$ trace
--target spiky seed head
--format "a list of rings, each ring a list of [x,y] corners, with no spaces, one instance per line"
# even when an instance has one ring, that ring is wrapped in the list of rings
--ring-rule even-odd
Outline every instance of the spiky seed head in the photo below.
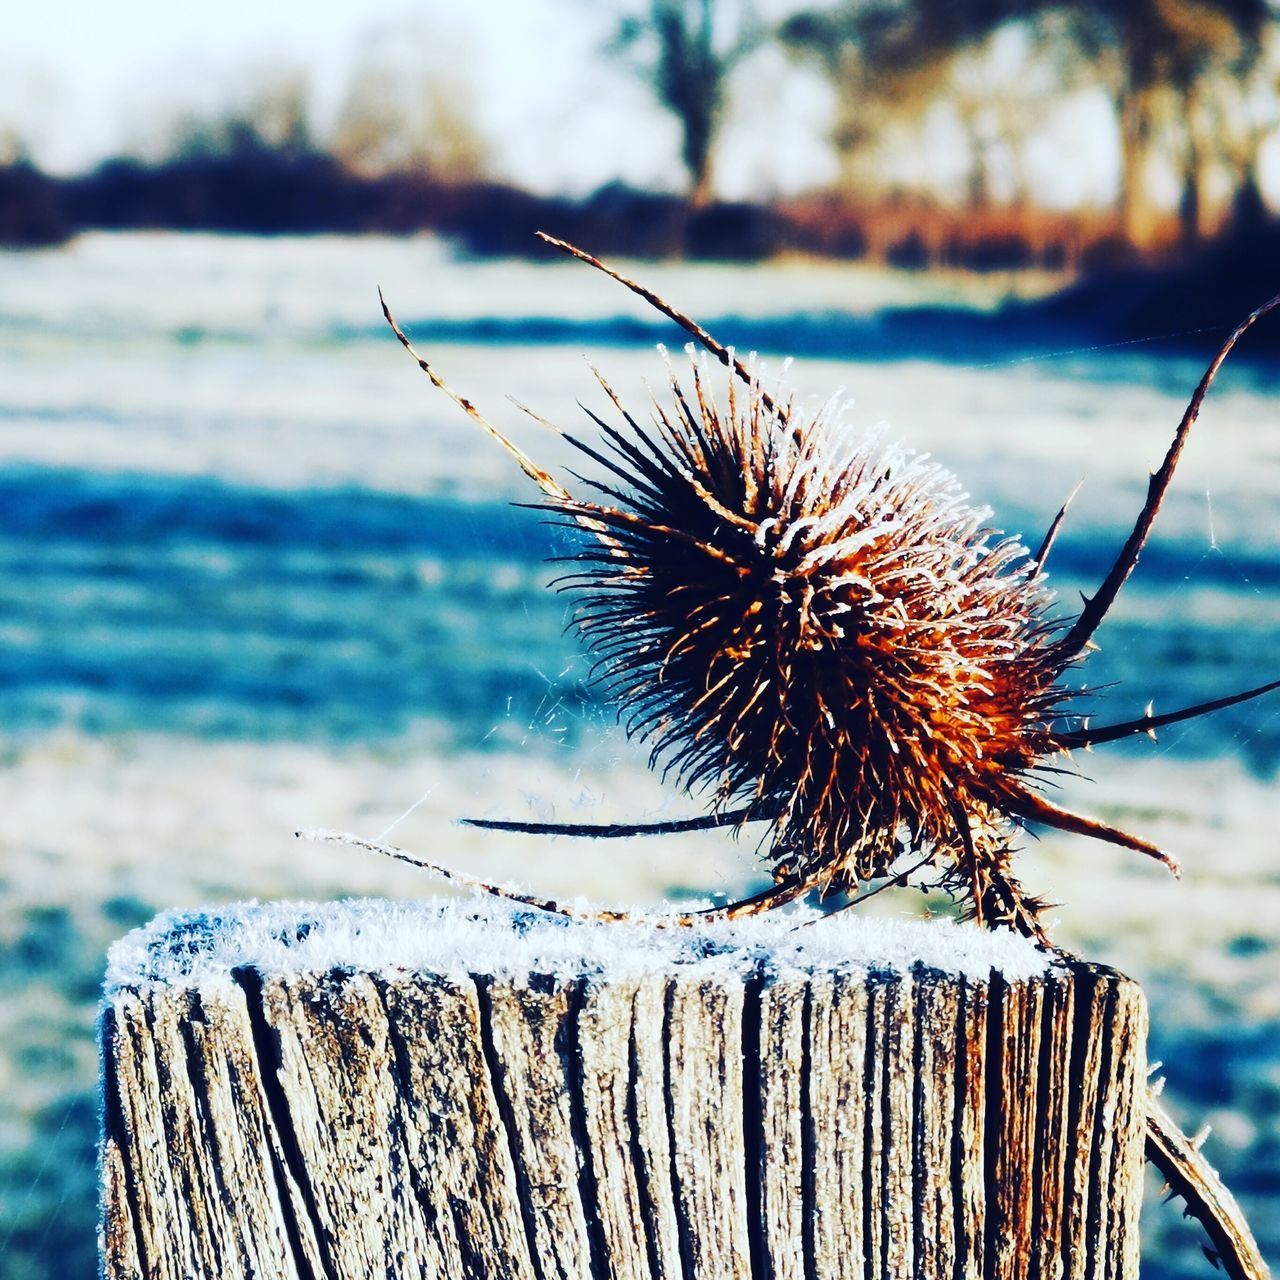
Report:
[[[712,788],[719,805],[746,801],[775,819],[770,850],[776,877],[799,876],[822,887],[850,888],[885,871],[905,845],[931,846],[968,888],[982,859],[1006,862],[1005,828],[1029,770],[1051,749],[1047,726],[1063,694],[1050,677],[1045,610],[1050,598],[1023,547],[992,532],[951,475],[927,458],[850,431],[834,401],[812,415],[753,384],[740,393],[731,377],[723,408],[710,393],[705,370],[694,362],[689,393],[672,375],[670,403],[656,403],[652,427],[603,425],[606,453],[573,441],[613,472],[608,482],[591,482],[601,501],[570,498],[554,505],[590,536],[567,583],[578,593],[577,619],[629,732],[652,742],[653,758],[692,789]]]
[[[1130,535],[1099,588],[1063,635],[1051,637],[1038,573],[1067,511],[1063,504],[1032,562],[1013,540],[998,541],[946,472],[911,454],[823,440],[831,427],[829,411],[807,418],[762,389],[753,372],[689,316],[584,251],[539,233],[541,238],[617,280],[683,328],[730,371],[728,411],[720,414],[695,364],[692,402],[672,377],[673,401],[646,435],[601,380],[633,436],[600,421],[609,453],[572,441],[625,485],[593,482],[608,503],[577,499],[440,378],[381,303],[389,326],[420,368],[513,458],[567,521],[595,539],[569,583],[583,593],[578,619],[613,684],[631,731],[654,741],[654,755],[692,787],[713,783],[720,810],[704,819],[657,826],[689,829],[769,816],[774,824],[775,889],[716,910],[729,917],[781,905],[813,887],[847,887],[888,870],[903,841],[925,846],[944,867],[943,882],[981,922],[1002,923],[1047,942],[1039,918],[1049,905],[1025,893],[1010,873],[1007,821],[1034,821],[1145,853],[1179,875],[1178,860],[1148,840],[1048,802],[1029,776],[1052,756],[1187,720],[1279,690],[1280,679],[1179,710],[1102,727],[1054,728],[1062,703],[1075,695],[1060,679],[1082,656],[1140,557],[1206,393],[1241,335],[1280,304],[1280,293],[1250,313],[1222,343],[1190,399]],[[653,823],[600,828],[471,820],[488,827],[582,834],[632,835]],[[734,376],[750,388],[743,406],[736,401]],[[734,797],[752,800],[745,808],[724,809]]]

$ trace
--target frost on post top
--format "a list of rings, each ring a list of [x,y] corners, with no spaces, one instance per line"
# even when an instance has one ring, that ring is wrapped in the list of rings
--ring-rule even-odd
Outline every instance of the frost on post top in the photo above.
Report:
[[[275,975],[354,969],[392,976],[415,972],[492,975],[511,979],[533,973],[616,979],[659,972],[696,972],[707,977],[793,971],[884,972],[908,973],[915,964],[977,979],[987,978],[993,969],[1012,981],[1044,973],[1052,962],[1047,955],[1019,936],[946,921],[895,920],[845,914],[824,918],[807,911],[789,911],[693,928],[663,927],[658,915],[627,922],[597,923],[575,920],[494,900],[438,899],[414,902],[359,900],[331,903],[249,903],[165,913],[115,944],[109,953],[105,992],[144,987],[211,988],[229,982],[234,969],[247,967]]]

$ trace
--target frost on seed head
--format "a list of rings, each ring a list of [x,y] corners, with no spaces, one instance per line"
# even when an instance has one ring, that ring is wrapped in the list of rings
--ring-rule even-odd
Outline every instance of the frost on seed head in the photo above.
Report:
[[[1046,679],[1048,594],[1023,546],[990,530],[954,477],[927,457],[853,429],[836,400],[808,415],[779,390],[765,391],[757,376],[741,389],[731,377],[722,403],[711,393],[706,367],[695,359],[687,384],[672,373],[669,396],[655,400],[649,427],[627,418],[627,432],[606,426],[602,450],[585,449],[612,473],[608,482],[587,482],[598,494],[548,504],[589,534],[565,583],[577,594],[577,621],[630,732],[652,742],[654,760],[691,790],[709,790],[721,808],[746,803],[771,818],[775,877],[800,876],[822,888],[850,888],[885,872],[906,844],[962,856],[955,813],[970,814],[969,840],[999,844],[1012,790],[1044,754],[1049,721],[1064,694]]]

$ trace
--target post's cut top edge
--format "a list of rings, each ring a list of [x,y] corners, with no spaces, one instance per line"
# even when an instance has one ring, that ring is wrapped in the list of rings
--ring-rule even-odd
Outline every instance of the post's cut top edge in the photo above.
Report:
[[[852,911],[825,917],[811,911],[787,910],[734,921],[675,928],[657,911],[623,923],[575,920],[491,899],[440,898],[420,901],[360,899],[318,903],[250,902],[167,912],[116,942],[109,951],[105,987],[107,997],[121,990],[157,987],[204,989],[232,981],[235,969],[253,968],[265,975],[292,975],[346,969],[394,976],[418,972],[457,977],[490,975],[515,980],[534,974],[619,980],[663,973],[715,977],[834,973],[909,973],[920,967],[982,981],[996,971],[1009,982],[1046,974],[1062,962],[1020,937],[948,921],[859,916]]]

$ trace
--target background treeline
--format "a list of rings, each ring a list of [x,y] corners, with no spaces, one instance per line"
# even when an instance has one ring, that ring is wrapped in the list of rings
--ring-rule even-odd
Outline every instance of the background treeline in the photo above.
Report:
[[[1280,21],[1269,0],[841,0],[766,23],[747,0],[619,0],[611,37],[598,53],[621,75],[638,76],[678,125],[684,189],[656,194],[612,184],[583,199],[536,195],[495,179],[469,91],[407,41],[383,38],[362,52],[334,119],[317,129],[305,75],[280,68],[233,105],[171,121],[167,138],[81,175],[58,179],[37,170],[16,134],[0,144],[0,244],[55,243],[81,229],[154,227],[245,232],[442,232],[478,253],[527,252],[533,228],[547,226],[609,252],[751,259],[790,250],[913,266],[1079,268],[1184,254],[1228,234],[1253,237],[1270,221],[1263,181],[1269,150],[1280,168]],[[753,69],[765,55],[804,66],[827,82],[833,107],[829,141],[838,176],[824,191],[754,204],[715,199],[716,150],[726,123],[752,92]],[[1050,208],[1036,173],[1098,161],[1052,151],[1060,114],[1086,101],[1106,104],[1095,149],[1117,155],[1114,201]]]

